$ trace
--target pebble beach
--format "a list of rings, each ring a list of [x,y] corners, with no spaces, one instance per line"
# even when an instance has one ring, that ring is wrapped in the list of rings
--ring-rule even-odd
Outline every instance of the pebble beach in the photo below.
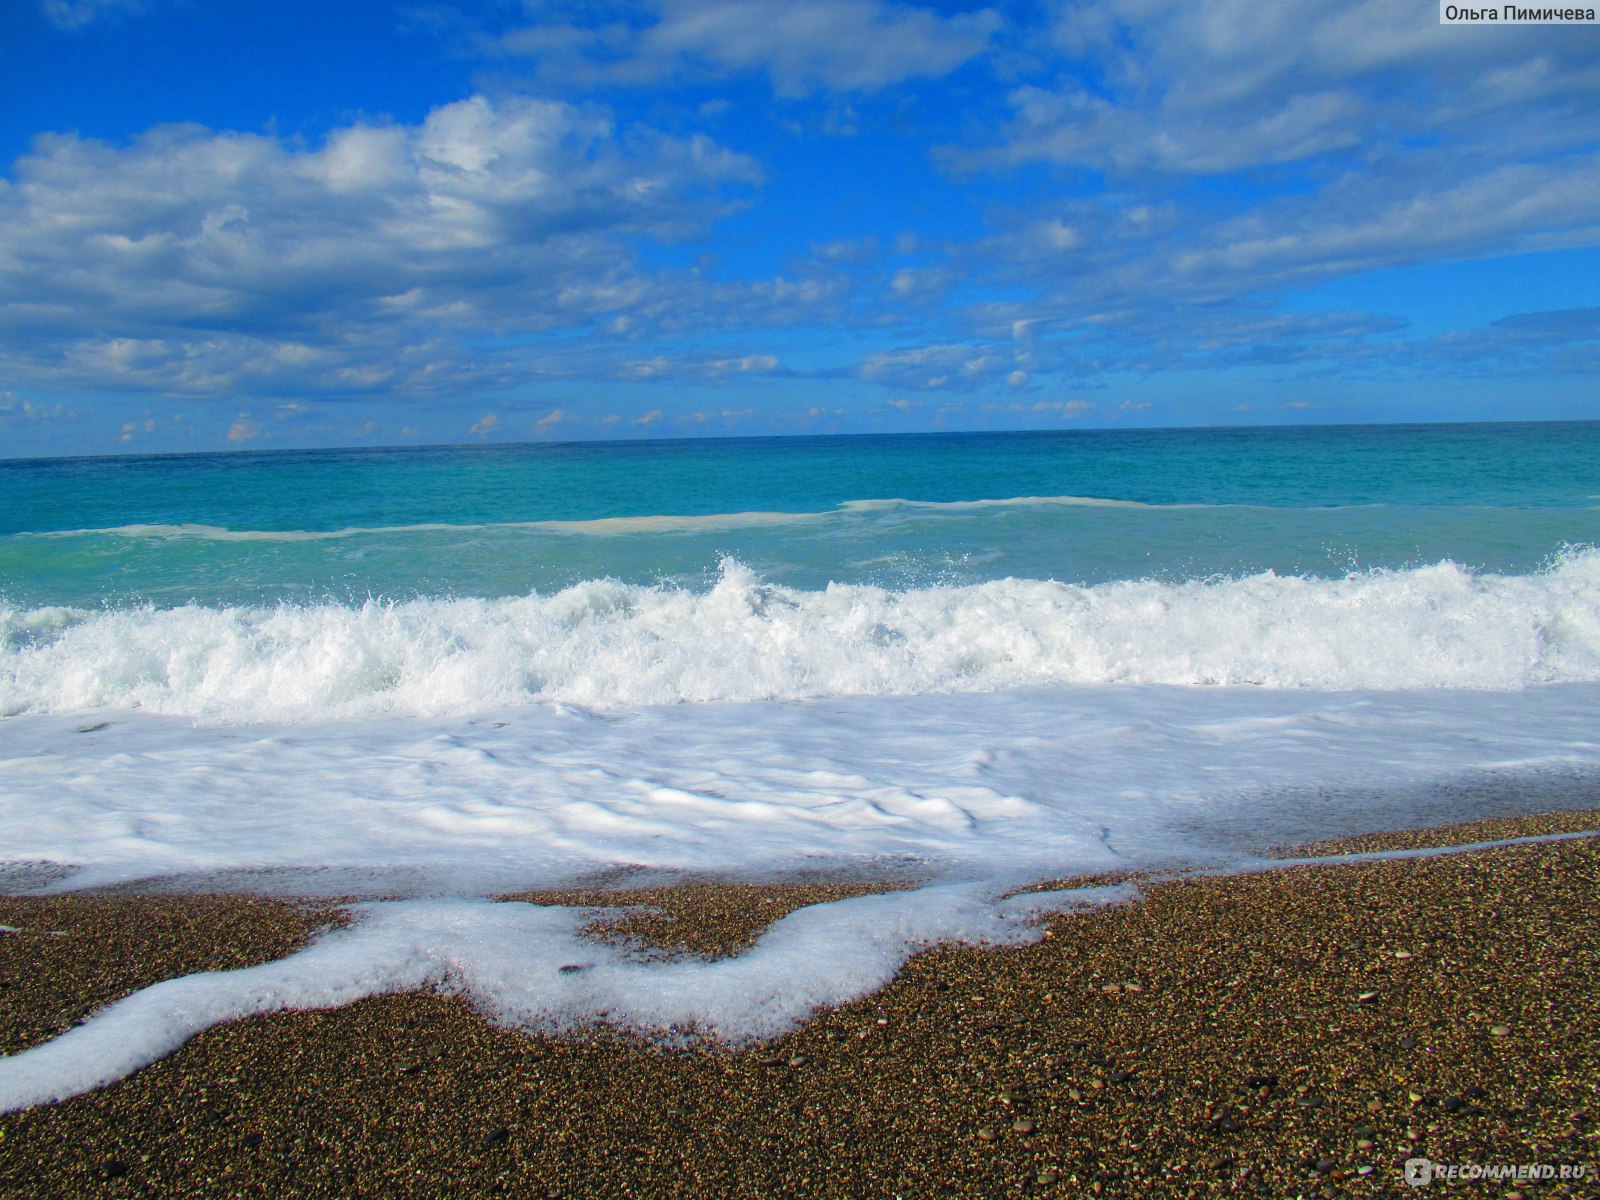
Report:
[[[0,1116],[0,1193],[9,1196],[435,1196],[627,1197],[1215,1196],[1326,1197],[1406,1194],[1404,1163],[1420,1156],[1439,1164],[1567,1167],[1568,1179],[1447,1185],[1450,1192],[1504,1196],[1600,1196],[1600,1071],[1599,930],[1600,842],[1579,838],[1417,858],[1299,866],[1248,875],[1145,881],[1140,902],[1050,919],[1037,945],[999,950],[940,948],[917,955],[888,987],[750,1051],[664,1049],[606,1027],[554,1039],[497,1028],[458,995],[392,994],[337,1009],[261,1016],[211,1030],[129,1079],[68,1101]],[[51,1039],[102,1005],[164,978],[276,959],[340,917],[337,905],[242,896],[86,894],[0,899],[0,1044],[10,1053]],[[625,879],[601,888],[521,896],[546,903],[646,906],[593,932],[652,955],[737,953],[786,911],[907,880],[754,884],[704,880],[631,891]],[[1378,835],[1296,849],[1320,855],[1453,845],[1600,828],[1594,809]]]

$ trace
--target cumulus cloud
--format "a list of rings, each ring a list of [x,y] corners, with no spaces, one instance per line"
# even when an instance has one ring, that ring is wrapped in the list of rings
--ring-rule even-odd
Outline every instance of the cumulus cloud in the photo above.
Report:
[[[263,430],[261,425],[251,417],[249,413],[240,412],[230,425],[226,433],[227,441],[231,443],[243,443],[255,440],[262,436]]]
[[[480,97],[436,108],[419,126],[357,124],[337,130],[315,149],[265,136],[172,125],[151,130],[125,148],[63,135],[42,135],[0,190],[0,367],[15,377],[182,394],[428,392],[506,380],[507,362],[464,343],[473,336],[584,327],[639,302],[651,285],[638,270],[632,246],[642,237],[670,240],[696,233],[726,208],[725,188],[758,181],[756,164],[699,136],[676,139],[639,126],[620,130],[602,109],[526,98],[494,102]]]
[[[908,79],[943,75],[985,51],[1002,22],[994,9],[945,15],[927,8],[878,0],[660,0],[608,6],[530,3],[526,5],[533,22],[501,33],[491,43],[501,54],[534,59],[543,79],[646,86],[667,81],[696,81],[762,71],[779,96],[799,97],[821,92],[873,92]]]
[[[2,391],[0,395],[0,425],[16,422],[47,422],[74,415],[64,403],[44,404],[36,403],[11,391]]]
[[[573,415],[558,407],[535,422],[534,430],[537,435],[543,436],[561,422],[574,420]]]
[[[488,412],[468,427],[468,434],[481,439],[493,432],[501,425],[501,418],[497,413]]]

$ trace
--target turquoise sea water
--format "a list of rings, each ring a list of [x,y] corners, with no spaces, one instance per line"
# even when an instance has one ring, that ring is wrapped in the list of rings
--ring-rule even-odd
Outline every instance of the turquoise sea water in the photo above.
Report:
[[[14,608],[322,603],[548,594],[594,579],[709,590],[732,559],[770,583],[813,591],[834,583],[912,589],[1019,578],[1090,584],[1138,578],[1171,582],[1262,573],[1323,578],[1451,561],[1475,572],[1525,574],[1549,565],[1566,547],[1600,544],[1600,423],[1080,432],[719,440],[225,454],[0,462],[0,599]]]
[[[275,967],[161,985],[60,1040],[0,1061],[0,1107],[33,1104],[131,1070],[208,1022],[290,1003],[309,1007],[421,986],[466,990],[503,1018],[551,1029],[603,1021],[651,1031],[678,1024],[754,1038],[883,984],[915,949],[945,940],[1025,940],[1036,933],[1008,895],[1029,881],[1178,865],[1249,869],[1256,849],[1330,835],[1594,804],[1600,761],[1600,424],[977,435],[352,451],[0,463],[0,879],[35,888],[280,889],[290,895],[375,896],[342,931]],[[587,880],[614,870],[764,877],[885,866],[926,875],[927,887],[802,909],[737,960],[648,962],[584,936],[585,913],[483,899]]]

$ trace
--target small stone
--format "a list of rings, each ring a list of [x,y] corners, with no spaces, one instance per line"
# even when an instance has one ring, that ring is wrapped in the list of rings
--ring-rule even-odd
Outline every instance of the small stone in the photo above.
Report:
[[[1383,1107],[1383,1103],[1381,1099],[1375,1097],[1369,1100],[1366,1105],[1367,1111],[1375,1113],[1381,1111]]]
[[[1394,952],[1394,957],[1399,960],[1405,960],[1414,957],[1414,954],[1407,950],[1401,949]]]
[[[502,1126],[489,1130],[483,1137],[482,1141],[484,1146],[493,1147],[502,1145],[509,1141],[510,1135],[509,1129]]]
[[[1363,1165],[1357,1169],[1357,1174],[1364,1177],[1373,1173],[1375,1169],[1372,1165]]]
[[[1375,1147],[1375,1143],[1370,1138],[1359,1138],[1355,1144],[1357,1149],[1364,1151],[1370,1150]]]
[[[414,1074],[420,1069],[417,1063],[407,1060],[398,1060],[395,1064],[395,1068],[398,1073],[406,1075]]]
[[[1058,1182],[1060,1178],[1059,1173],[1052,1169],[1047,1169],[1038,1173],[1034,1181],[1041,1186],[1049,1186]]]
[[[788,1059],[788,1066],[792,1068],[799,1068],[803,1067],[807,1064],[808,1060],[805,1056],[797,1054]]]
[[[1213,1122],[1212,1128],[1217,1132],[1226,1133],[1235,1133],[1241,1131],[1243,1127],[1237,1120],[1230,1116],[1225,1116]]]
[[[558,969],[559,973],[564,974],[572,974],[579,973],[587,969],[586,964],[576,964],[570,963],[562,965]]]
[[[1491,1027],[1489,1032],[1493,1037],[1501,1038],[1509,1036],[1511,1032],[1510,1027],[1502,1024],[1498,1024]]]
[[[1319,1174],[1329,1174],[1336,1168],[1337,1164],[1333,1158],[1321,1157],[1314,1163],[1313,1170]]]
[[[976,1135],[979,1140],[987,1143],[996,1141],[999,1134],[991,1127],[985,1126],[977,1129]]]
[[[1400,1039],[1398,1043],[1400,1048],[1407,1051],[1415,1049],[1421,1043],[1415,1038],[1407,1036]]]
[[[1019,1118],[1014,1122],[1012,1127],[1015,1132],[1026,1135],[1034,1132],[1036,1128],[1036,1123],[1032,1120],[1025,1118]]]
[[[108,1158],[100,1163],[99,1168],[100,1174],[103,1179],[111,1179],[123,1177],[128,1173],[128,1166],[118,1159]]]
[[[1367,991],[1359,994],[1356,998],[1357,1003],[1368,1003],[1377,999],[1379,994],[1377,991]]]
[[[252,1132],[244,1135],[241,1139],[242,1144],[248,1149],[258,1149],[263,1143],[264,1139],[262,1135],[258,1133]]]
[[[1083,1098],[1083,1094],[1078,1088],[1069,1088],[1067,1093],[1069,1098],[1074,1101],[1081,1101]]]
[[[1111,1083],[1122,1083],[1127,1081],[1132,1078],[1131,1072],[1124,1070],[1115,1070],[1110,1076]]]
[[[1445,1111],[1453,1114],[1461,1110],[1465,1106],[1465,1102],[1461,1097],[1452,1095],[1445,1098],[1442,1103],[1442,1106]]]
[[[422,1049],[423,1057],[437,1060],[447,1057],[447,1048],[443,1042],[437,1041],[432,1041],[425,1044]]]

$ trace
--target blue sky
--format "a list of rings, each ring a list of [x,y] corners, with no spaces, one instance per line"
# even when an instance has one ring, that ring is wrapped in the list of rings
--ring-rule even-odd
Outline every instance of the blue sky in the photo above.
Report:
[[[1600,418],[1600,26],[1445,27],[1422,0],[1113,0],[933,5],[874,0],[497,0],[437,4],[347,0],[13,0],[0,20],[0,456],[546,439],[1260,423]]]

